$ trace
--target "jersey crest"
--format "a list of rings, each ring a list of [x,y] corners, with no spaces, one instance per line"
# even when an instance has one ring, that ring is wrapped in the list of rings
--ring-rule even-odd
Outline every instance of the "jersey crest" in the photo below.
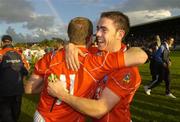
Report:
[[[130,81],[130,73],[129,73],[125,75],[123,79],[124,84],[125,83],[129,83]]]

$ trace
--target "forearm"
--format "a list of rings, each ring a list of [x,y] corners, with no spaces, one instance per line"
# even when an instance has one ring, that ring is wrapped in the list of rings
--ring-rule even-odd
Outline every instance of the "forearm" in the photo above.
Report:
[[[25,84],[24,87],[26,95],[27,94],[33,94],[40,93],[41,90],[43,86],[43,78],[42,77],[38,75],[32,74],[28,80]]]
[[[83,114],[90,116],[94,118],[98,118],[98,119],[100,118],[108,112],[108,110],[106,106],[107,106],[103,100],[96,100],[79,97],[73,96],[69,94],[67,94],[63,97],[63,101],[70,105],[72,107],[77,111]]]
[[[33,87],[33,82],[31,82],[27,81],[29,82],[24,85],[25,93],[28,94],[36,94],[40,93],[41,89],[42,89],[42,85],[34,86]]]
[[[133,47],[129,49],[125,52],[124,57],[125,62],[125,66],[131,66],[143,64],[147,61],[148,57],[145,51],[144,52],[141,48],[137,47]]]

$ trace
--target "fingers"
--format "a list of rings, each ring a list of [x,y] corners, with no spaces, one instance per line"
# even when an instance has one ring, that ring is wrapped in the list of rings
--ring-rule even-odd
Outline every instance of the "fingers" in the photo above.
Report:
[[[81,51],[80,49],[76,48],[75,49],[74,53],[71,54],[73,55],[69,57],[68,62],[69,60],[69,65],[70,69],[75,70],[73,71],[78,71],[79,67],[80,69],[80,64],[78,56],[79,55],[83,57],[85,57],[86,54]]]
[[[47,90],[48,94],[54,97],[61,98],[61,97],[67,95],[65,94],[69,94],[69,92],[66,88],[66,84],[56,79],[55,82],[48,82],[48,85]]]
[[[74,70],[73,65],[74,60],[73,57],[68,57],[66,61],[67,67],[69,69],[70,69]]]
[[[50,74],[48,78],[48,82],[55,82],[56,80],[57,79],[58,79],[57,75],[53,74]]]
[[[72,44],[70,44],[66,46],[65,51],[66,49],[65,54],[65,58],[66,64],[68,69],[77,70],[77,69],[74,59],[75,54],[76,56],[75,51],[76,51],[74,45]]]
[[[69,69],[76,71],[79,69],[80,65],[78,55],[85,57],[85,55],[81,50],[76,47],[74,46],[76,45],[69,43],[71,44],[66,45],[65,50],[66,50],[65,53],[65,59],[68,70]]]
[[[79,55],[83,57],[85,57],[86,53],[82,53],[84,52],[79,49],[78,52]]]
[[[47,91],[47,93],[52,96],[55,97],[56,97],[53,93],[50,86],[49,85],[51,82],[48,84]]]
[[[70,69],[68,58],[65,56],[65,58],[67,69]]]
[[[68,70],[69,69],[76,71],[79,69],[79,65],[78,54],[78,49],[74,49],[73,51],[66,51],[65,59]]]
[[[74,57],[74,61],[73,66],[75,71],[77,71],[79,68],[80,67],[78,55],[79,51],[79,50],[80,49],[76,50]]]
[[[70,65],[72,70],[77,71],[78,69],[78,61],[79,63],[78,58],[78,53],[75,53],[71,60],[71,65]]]
[[[68,57],[67,56],[65,60],[66,62],[67,68],[73,70],[73,71],[77,71],[78,70],[78,66],[77,65],[74,57],[72,56]],[[74,53],[73,55],[75,55]]]

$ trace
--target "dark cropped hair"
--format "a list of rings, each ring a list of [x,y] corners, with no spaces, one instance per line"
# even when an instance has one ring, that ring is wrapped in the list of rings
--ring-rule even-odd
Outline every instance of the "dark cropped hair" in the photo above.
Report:
[[[128,31],[129,33],[130,24],[128,16],[126,16],[126,15],[119,11],[109,11],[107,12],[103,12],[100,17],[102,18],[105,17],[110,19],[113,20],[114,23],[116,27],[116,29],[120,29],[124,30],[126,35],[127,35]]]
[[[12,37],[9,35],[3,35],[1,39],[3,43],[4,42],[7,40],[11,41],[12,43]]]

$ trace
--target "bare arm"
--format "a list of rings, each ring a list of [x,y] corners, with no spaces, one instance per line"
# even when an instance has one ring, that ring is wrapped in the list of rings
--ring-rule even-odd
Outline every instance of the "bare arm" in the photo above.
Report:
[[[25,90],[26,95],[27,94],[31,94],[40,93],[41,90],[43,85],[43,78],[41,76],[34,74],[33,73],[25,84],[24,86]]]
[[[137,47],[132,47],[126,51],[124,55],[125,65],[126,66],[133,66],[143,64],[147,61],[148,57],[145,51],[144,52],[141,48]],[[83,53],[73,44],[69,43],[69,44],[65,46],[66,52],[66,57],[65,55],[66,61],[66,63],[69,68],[74,70],[77,71],[80,65],[79,66],[78,54],[82,56],[83,56]]]
[[[72,107],[76,110],[83,114],[85,114],[92,117],[100,119],[98,118],[100,118],[110,111],[120,100],[120,97],[118,96],[109,89],[107,88],[105,88],[100,99],[98,100],[89,99],[81,97],[77,97],[69,94],[65,89],[63,86],[62,82],[56,82],[52,83],[49,83],[48,86],[48,93],[53,96],[61,99]]]
[[[147,61],[148,57],[145,51],[144,52],[141,48],[137,47],[131,47],[131,48],[127,50],[124,54],[125,66],[131,66],[143,64]]]

